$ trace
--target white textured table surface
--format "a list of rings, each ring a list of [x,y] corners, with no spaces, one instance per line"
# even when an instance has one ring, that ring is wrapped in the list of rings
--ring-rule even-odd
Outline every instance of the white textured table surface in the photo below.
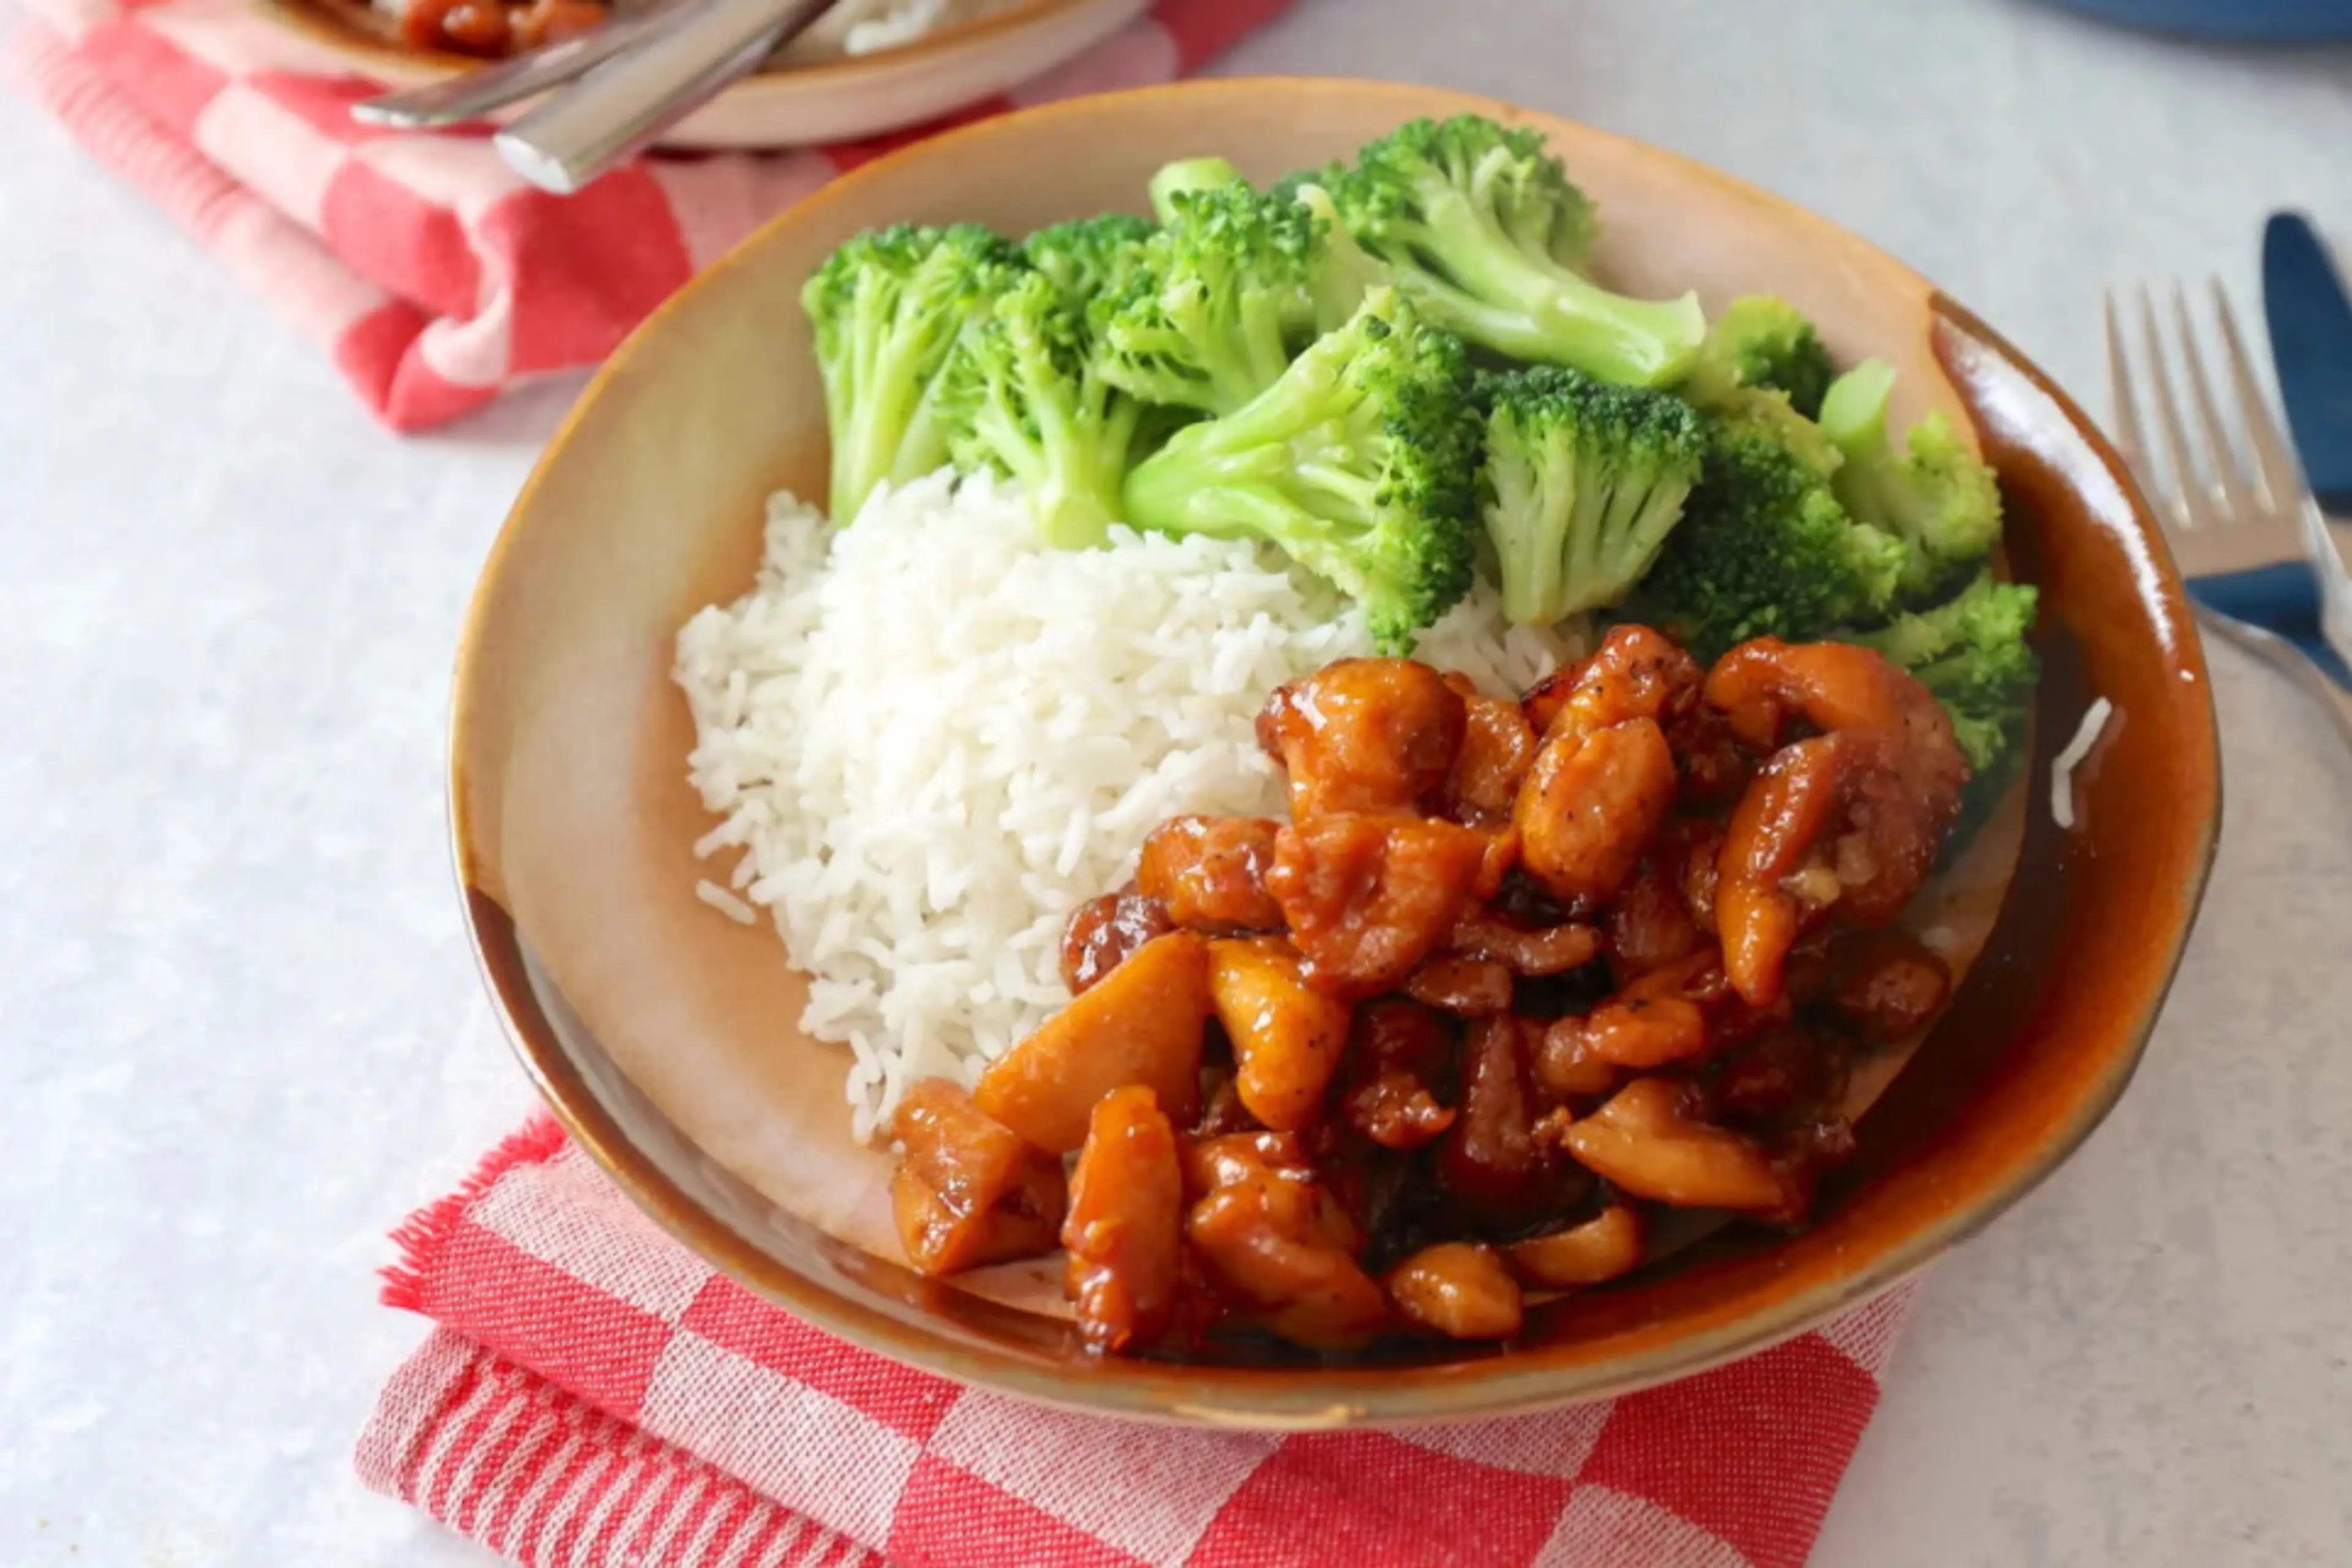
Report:
[[[373,1301],[386,1226],[450,1183],[530,1102],[477,993],[444,863],[440,782],[447,661],[470,580],[512,491],[571,388],[523,397],[450,435],[402,442],[371,426],[324,364],[20,103],[0,100],[0,1563],[465,1565],[483,1555],[356,1487],[347,1450],[377,1384],[421,1331]],[[1816,1558],[1823,1568],[2345,1564],[2352,1560],[2352,761],[2281,684],[2225,650],[2215,654],[2231,789],[2225,847],[2199,933],[2145,1071],[2104,1131],[2038,1194],[1934,1272]],[[2352,226],[2352,55],[2203,51],[2110,33],[2008,0],[1306,0],[1228,68],[1412,78],[1500,94],[1667,144],[1801,200],[1911,259],[2095,400],[2095,289],[2101,279],[2222,272],[2249,300],[2258,220],[2284,202]]]

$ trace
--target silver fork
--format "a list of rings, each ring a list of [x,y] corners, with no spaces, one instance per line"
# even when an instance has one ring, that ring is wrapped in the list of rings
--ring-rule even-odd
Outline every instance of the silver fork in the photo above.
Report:
[[[2352,674],[2326,633],[2352,624],[2352,594],[2314,564],[2337,565],[2317,509],[2265,401],[2225,292],[2216,279],[2211,294],[2242,421],[2235,433],[2223,418],[2206,374],[2186,296],[2176,285],[2170,300],[2175,342],[2168,356],[2154,303],[2146,289],[2139,289],[2137,312],[2146,381],[2173,480],[2168,489],[2143,430],[2129,351],[2113,292],[2103,300],[2116,443],[2143,492],[2156,508],[2200,618],[2209,628],[2276,666],[2322,702],[2348,743],[2352,743]],[[2202,454],[2192,445],[2177,385],[2185,384],[2202,439]],[[2183,372],[2177,384],[2167,365],[2176,356]]]

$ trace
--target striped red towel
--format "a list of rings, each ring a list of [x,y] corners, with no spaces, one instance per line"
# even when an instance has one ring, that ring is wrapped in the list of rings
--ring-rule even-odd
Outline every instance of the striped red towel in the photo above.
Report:
[[[27,14],[8,51],[11,74],[102,162],[145,192],[328,353],[369,405],[397,430],[421,430],[479,406],[519,380],[600,362],[652,308],[762,221],[857,163],[923,132],[793,153],[643,159],[569,199],[524,185],[479,135],[382,132],[353,123],[348,107],[380,91],[315,45],[255,16],[247,0],[26,0]],[[962,111],[958,123],[1018,105],[1181,77],[1286,7],[1290,0],[1160,0],[1144,18],[1020,90]]]
[[[709,1268],[635,1209],[551,1123],[541,1121],[496,1151],[467,1186],[405,1225],[386,1297],[440,1325],[386,1388],[357,1451],[362,1478],[520,1563],[572,1568],[771,1568],[783,1563],[968,1568],[1538,1565],[1542,1568],[1798,1568],[1871,1413],[1906,1295],[1899,1292],[1745,1362],[1614,1402],[1477,1426],[1298,1436],[1195,1432],[1047,1411],[902,1368],[817,1332]]]

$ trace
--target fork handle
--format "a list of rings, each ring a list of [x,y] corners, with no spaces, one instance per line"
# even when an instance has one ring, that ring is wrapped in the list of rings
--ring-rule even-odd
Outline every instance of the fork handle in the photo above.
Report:
[[[646,146],[732,82],[755,68],[781,45],[814,22],[834,0],[690,0],[676,24],[654,32],[640,45],[604,62],[561,89],[494,137],[494,146],[510,167],[540,187],[560,195],[572,194],[627,156]]]

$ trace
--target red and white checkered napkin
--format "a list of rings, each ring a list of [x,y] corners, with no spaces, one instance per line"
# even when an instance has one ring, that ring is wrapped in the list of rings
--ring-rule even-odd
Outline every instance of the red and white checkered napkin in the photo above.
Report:
[[[986,1568],[1462,1564],[1555,1568],[1793,1568],[1802,1563],[1879,1393],[1878,1378],[1906,1303],[1900,1292],[1748,1361],[1612,1403],[1475,1426],[1285,1436],[1193,1431],[1050,1412],[898,1366],[814,1331],[708,1268],[643,1215],[544,1121],[501,1146],[464,1190],[415,1216],[397,1235],[404,1260],[388,1273],[387,1300],[435,1318],[441,1326],[387,1386],[357,1452],[362,1478],[519,1563],[583,1568],[771,1568],[776,1564]]]
[[[382,91],[320,47],[255,16],[247,0],[26,0],[26,16],[7,51],[10,73],[101,161],[152,197],[331,357],[362,398],[395,429],[421,430],[481,405],[520,379],[600,362],[653,307],[763,221],[842,172],[937,127],[798,153],[644,158],[572,197],[551,196],[520,182],[478,133],[385,132],[352,122],[349,106]],[[1286,7],[1290,0],[1158,0],[1149,15],[1049,74],[952,117],[960,124],[1013,107],[1183,76]]]

